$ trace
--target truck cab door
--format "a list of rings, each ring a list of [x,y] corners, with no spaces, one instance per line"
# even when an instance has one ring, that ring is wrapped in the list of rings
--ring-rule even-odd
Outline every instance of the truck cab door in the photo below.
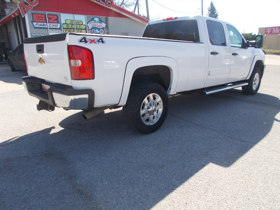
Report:
[[[246,42],[245,40],[236,28],[231,25],[227,24],[227,30],[230,42],[231,54],[231,72],[229,77],[231,82],[243,80],[247,78],[250,69],[251,61],[251,53],[252,51],[246,46]]]
[[[230,73],[230,64],[231,54],[230,48],[227,44],[226,39],[225,32],[223,24],[217,21],[211,20],[206,20],[207,30],[208,30],[209,44],[209,51],[208,58],[209,56],[208,76],[206,82],[204,86],[205,87],[213,86],[223,84],[228,82],[228,80]]]

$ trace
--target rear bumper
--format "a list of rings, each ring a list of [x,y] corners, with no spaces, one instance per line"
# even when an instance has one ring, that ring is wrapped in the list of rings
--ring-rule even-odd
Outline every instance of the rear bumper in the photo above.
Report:
[[[37,98],[41,101],[43,101],[52,106],[63,107],[61,108],[67,109],[90,110],[94,108],[94,98],[95,94],[93,90],[89,89],[75,89],[71,86],[66,85],[49,83],[44,80],[30,76],[21,78],[26,89],[30,95]]]

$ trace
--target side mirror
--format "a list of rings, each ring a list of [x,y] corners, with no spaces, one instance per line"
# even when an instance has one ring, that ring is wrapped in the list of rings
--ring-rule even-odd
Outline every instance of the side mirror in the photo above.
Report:
[[[255,44],[255,48],[262,48],[263,46],[263,35],[257,35],[256,38]]]

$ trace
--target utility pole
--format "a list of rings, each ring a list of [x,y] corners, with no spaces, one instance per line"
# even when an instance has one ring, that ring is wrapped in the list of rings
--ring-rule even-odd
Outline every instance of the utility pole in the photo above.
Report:
[[[135,14],[136,12],[137,7],[138,9],[138,16],[139,14],[139,0],[137,0],[135,4],[134,11]]]
[[[146,7],[147,15],[147,19],[150,20],[149,9],[148,0],[146,0]]]
[[[201,14],[203,17],[203,0],[201,0]]]
[[[136,14],[140,15],[140,12],[139,9],[140,11],[139,7],[140,9],[139,0],[137,0],[135,4],[133,12]],[[146,0],[146,8],[147,18],[149,21],[150,17],[149,10],[148,0]]]

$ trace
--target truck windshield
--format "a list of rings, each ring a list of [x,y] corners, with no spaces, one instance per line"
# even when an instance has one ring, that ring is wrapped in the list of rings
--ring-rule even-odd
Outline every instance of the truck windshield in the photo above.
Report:
[[[197,21],[195,20],[184,20],[180,21],[175,21],[165,22],[148,25],[144,33],[143,37],[158,38],[165,39],[180,40],[198,42],[200,41],[199,36]]]

